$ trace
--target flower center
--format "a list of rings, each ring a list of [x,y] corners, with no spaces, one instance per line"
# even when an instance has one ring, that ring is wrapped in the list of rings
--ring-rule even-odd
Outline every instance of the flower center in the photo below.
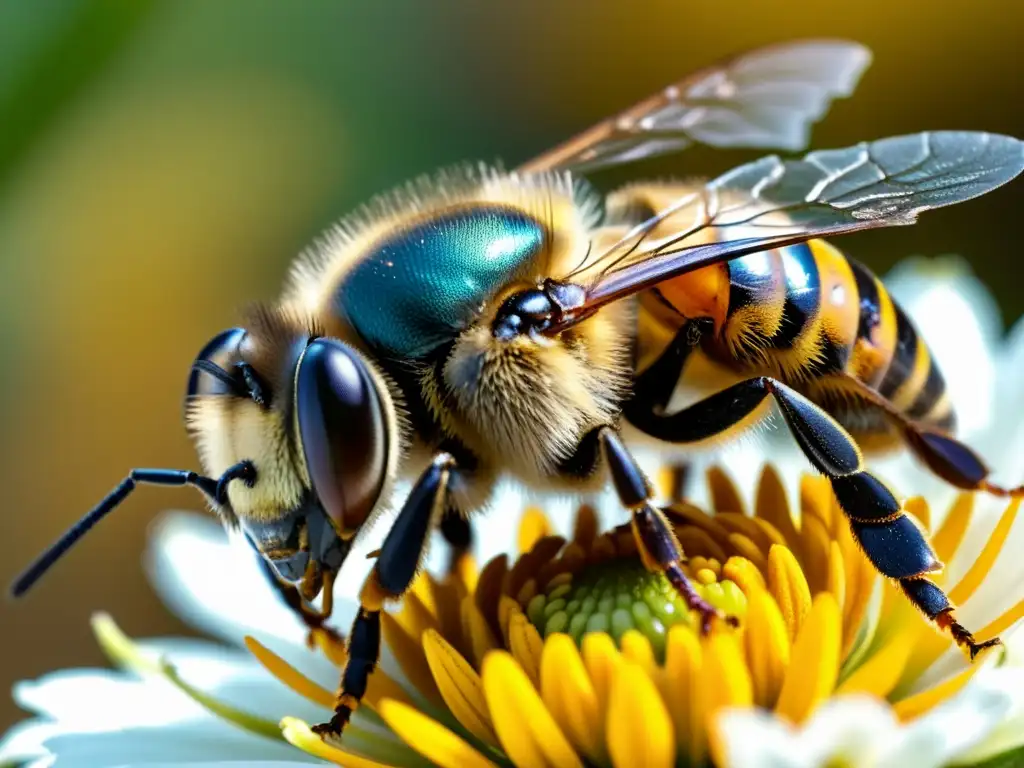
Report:
[[[683,600],[662,574],[649,572],[636,556],[628,556],[588,565],[573,573],[564,573],[550,581],[544,591],[534,596],[526,606],[527,617],[544,637],[559,632],[569,634],[579,646],[585,633],[599,632],[611,635],[618,646],[627,630],[635,629],[647,637],[659,662],[663,661],[667,630],[673,625],[684,624],[695,627],[694,619]],[[698,592],[713,605],[729,615],[745,615],[746,599],[736,584],[729,580],[718,581],[714,570],[701,567],[693,580]]]

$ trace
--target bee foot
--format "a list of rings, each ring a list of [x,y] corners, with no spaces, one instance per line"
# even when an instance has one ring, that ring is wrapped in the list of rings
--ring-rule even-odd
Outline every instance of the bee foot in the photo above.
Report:
[[[980,643],[974,642],[968,643],[967,646],[970,658],[972,662],[976,659],[979,654],[988,649],[997,646],[1002,645],[1002,641],[998,637]]]

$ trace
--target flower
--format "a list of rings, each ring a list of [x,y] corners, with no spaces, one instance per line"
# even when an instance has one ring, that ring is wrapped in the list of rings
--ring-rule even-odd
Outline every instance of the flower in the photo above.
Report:
[[[1000,632],[1009,643],[1008,654],[993,653],[972,666],[872,571],[855,547],[826,482],[794,472],[798,464],[777,453],[779,469],[733,459],[752,455],[747,445],[707,472],[708,485],[693,494],[713,516],[692,505],[677,505],[672,517],[690,559],[686,566],[705,598],[742,620],[739,632],[722,627],[701,640],[678,600],[640,566],[628,530],[605,530],[592,508],[574,509],[574,523],[530,511],[516,525],[523,498],[509,493],[488,519],[482,541],[493,553],[512,537],[523,555],[513,562],[490,556],[479,573],[469,566],[447,580],[423,573],[398,611],[384,618],[385,657],[340,747],[318,741],[306,724],[327,719],[343,650],[321,635],[319,655],[305,648],[303,628],[269,590],[246,547],[230,546],[215,523],[194,515],[168,515],[156,529],[149,560],[155,584],[169,605],[198,628],[228,644],[197,640],[131,641],[104,615],[93,622],[100,642],[122,671],[82,670],[59,672],[15,687],[16,700],[41,716],[14,728],[0,746],[0,759],[83,766],[196,764],[297,765],[329,760],[352,766],[395,765],[585,764],[654,765],[708,758],[721,765],[859,766],[972,764],[1019,749],[1024,740],[1024,682],[1011,628],[1024,613],[1024,580],[1014,540],[1019,503],[952,493],[926,478],[911,484],[915,470],[902,458],[883,465],[896,488],[930,489],[906,506],[929,531],[947,568],[944,585],[962,606],[959,616],[982,640]],[[979,407],[969,439],[989,457],[1020,459],[1001,446],[1020,445],[1021,425],[991,415],[1022,396],[1010,383],[1024,367],[1024,322],[1013,332],[1011,345],[1000,349],[990,340],[985,319],[960,319],[957,329],[976,329],[980,340],[964,353],[988,355],[988,367],[977,365]],[[353,614],[358,578],[339,584],[336,613],[340,626]],[[927,294],[902,299],[913,317],[932,301]],[[371,537],[352,556],[353,562],[377,545]],[[957,303],[947,300],[944,318],[956,317]],[[941,345],[925,331],[941,362]],[[572,528],[567,542],[551,535]],[[730,476],[755,479],[737,487]]]
[[[217,536],[216,525],[191,515],[171,515],[157,528],[153,567],[164,595],[198,626],[238,643],[242,635],[252,657],[203,641],[132,643],[104,616],[94,622],[102,646],[129,675],[88,672],[60,675],[18,688],[19,702],[54,719],[31,722],[9,737],[4,757],[48,750],[64,758],[100,753],[107,762],[144,761],[140,747],[171,760],[302,760],[303,752],[288,753],[278,734],[312,756],[350,766],[419,764],[416,752],[438,765],[543,764],[672,765],[678,752],[695,764],[710,756],[719,765],[751,765],[750,744],[763,743],[778,765],[825,765],[841,756],[852,762],[861,752],[845,754],[877,725],[877,749],[882,756],[900,755],[923,739],[933,752],[925,765],[940,765],[977,747],[1005,721],[1014,704],[995,655],[933,683],[920,682],[952,642],[925,623],[858,553],[826,484],[805,476],[800,503],[804,524],[797,527],[777,472],[767,466],[759,481],[753,516],[744,515],[742,495],[721,470],[709,474],[713,495],[721,504],[711,516],[689,505],[675,505],[670,516],[690,556],[686,568],[705,598],[742,620],[740,632],[722,626],[702,640],[682,605],[661,579],[644,571],[627,528],[600,531],[592,508],[580,507],[570,541],[552,535],[551,523],[536,509],[523,514],[518,539],[522,554],[511,566],[504,556],[444,579],[423,572],[398,610],[382,620],[389,657],[372,678],[368,693],[340,747],[320,742],[306,723],[327,718],[344,650],[321,635],[322,656],[302,648],[302,629],[278,606],[250,560]],[[999,555],[1020,503],[1012,503],[986,549],[951,592],[967,605]],[[972,515],[971,496],[963,495],[933,535],[941,556],[954,559]],[[980,639],[1002,632],[1024,614],[1022,599],[1015,609],[977,628]],[[926,527],[932,517],[922,498],[907,503]],[[197,563],[210,566],[204,587],[192,575]],[[113,704],[82,712],[85,696]]]

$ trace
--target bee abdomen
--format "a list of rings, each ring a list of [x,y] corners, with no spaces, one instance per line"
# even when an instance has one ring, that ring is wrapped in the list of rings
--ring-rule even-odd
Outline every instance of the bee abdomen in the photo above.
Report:
[[[903,414],[923,423],[947,429],[953,428],[954,415],[946,394],[945,381],[927,346],[904,311],[889,295],[883,284],[863,265],[850,260],[856,279],[860,308],[860,316],[855,351],[847,366],[846,372],[873,388]]]
[[[856,288],[852,271],[842,254],[823,241],[811,241],[742,258],[728,263],[730,289],[729,306],[724,334],[737,356],[762,356],[796,380],[843,370],[853,351],[857,332]]]

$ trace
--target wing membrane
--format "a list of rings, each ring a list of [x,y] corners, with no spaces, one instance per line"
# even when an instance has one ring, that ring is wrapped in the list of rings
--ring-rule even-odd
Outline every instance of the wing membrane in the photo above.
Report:
[[[522,171],[531,172],[557,168],[583,171],[678,151],[696,142],[718,147],[772,148],[795,151],[807,146],[810,126],[824,115],[833,99],[850,95],[871,58],[869,51],[861,45],[844,41],[806,40],[757,50],[694,74],[601,123],[522,167]]]
[[[1024,143],[1008,136],[977,132],[928,132],[862,143],[846,149],[815,151],[801,159],[784,161],[773,155],[738,167],[679,200],[630,231],[607,249],[591,258],[567,278],[588,287],[583,312],[703,266],[774,247],[871,228],[913,224],[920,212],[968,200],[1005,184],[1024,170]]]

